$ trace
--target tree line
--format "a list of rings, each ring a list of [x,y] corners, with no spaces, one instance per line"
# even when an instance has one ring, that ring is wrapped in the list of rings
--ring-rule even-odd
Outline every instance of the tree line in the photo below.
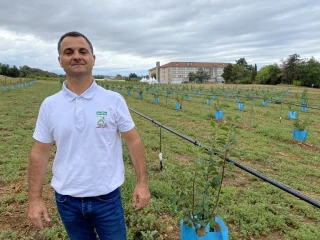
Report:
[[[10,65],[0,63],[0,74],[5,76],[15,78],[19,77],[26,78],[34,78],[39,77],[56,78],[63,77],[66,75],[59,75],[55,73],[50,72],[35,68],[32,68],[26,65],[23,66],[18,68],[14,65],[10,67]]]
[[[282,83],[283,84],[290,84],[301,86],[316,87],[320,87],[320,63],[313,57],[310,59],[304,59],[300,58],[300,55],[295,53],[296,54],[289,55],[286,59],[282,59],[280,64],[275,64],[267,65],[263,67],[258,71],[256,66],[249,65],[243,57],[238,60],[236,60],[236,64],[228,64],[224,69],[222,76],[227,83],[241,83],[248,84],[252,83],[269,84],[274,85]]]

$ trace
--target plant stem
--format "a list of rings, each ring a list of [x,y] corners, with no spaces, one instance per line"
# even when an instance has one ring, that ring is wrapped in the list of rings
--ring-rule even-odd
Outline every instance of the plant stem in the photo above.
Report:
[[[193,219],[194,215],[195,201],[195,187],[196,175],[197,173],[195,169],[194,174],[194,176],[192,186],[193,184],[192,189],[192,214],[191,218]],[[197,228],[197,227],[194,221],[192,221],[195,228]]]
[[[224,154],[224,158],[223,163],[222,170],[220,183],[218,191],[218,194],[216,200],[215,206],[213,210],[210,215],[210,219],[214,217],[216,215],[215,213],[218,205],[221,192],[223,179],[224,179],[224,174],[226,163],[227,154],[228,150],[225,150]]]

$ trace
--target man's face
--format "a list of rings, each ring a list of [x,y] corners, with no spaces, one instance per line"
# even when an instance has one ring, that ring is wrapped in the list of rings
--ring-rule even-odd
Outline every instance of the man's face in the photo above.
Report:
[[[63,39],[60,46],[60,54],[58,58],[60,65],[64,70],[68,76],[78,76],[92,74],[92,69],[94,65],[95,61],[95,55],[92,54],[90,47],[87,41],[82,37],[72,37],[68,36]]]

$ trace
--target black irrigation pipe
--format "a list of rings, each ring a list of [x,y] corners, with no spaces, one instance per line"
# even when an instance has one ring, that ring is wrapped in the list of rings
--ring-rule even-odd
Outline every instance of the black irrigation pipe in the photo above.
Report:
[[[304,105],[300,103],[300,104],[289,102],[283,102],[279,101],[279,103],[290,105],[296,106],[309,108],[312,109],[320,110],[320,108],[316,107],[312,107],[311,105]]]
[[[226,158],[226,160],[241,169],[263,180],[284,191],[308,203],[318,208],[320,208],[320,202],[314,199],[313,199],[306,195],[301,193],[296,190],[289,187],[273,179],[267,177],[262,174],[251,169],[243,165],[228,158]],[[192,143],[197,146],[204,146],[200,143],[175,131],[148,117],[138,112],[133,109],[129,108],[129,110],[146,119],[157,125],[161,128],[163,128],[172,133]],[[209,149],[205,147],[205,148],[208,152]],[[216,153],[214,154],[218,155],[220,154]]]

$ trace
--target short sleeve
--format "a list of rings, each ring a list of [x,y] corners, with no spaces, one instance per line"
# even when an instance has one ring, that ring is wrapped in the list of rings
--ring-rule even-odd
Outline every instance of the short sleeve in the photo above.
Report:
[[[120,132],[126,132],[132,129],[135,125],[132,118],[129,110],[124,98],[119,94],[119,97],[117,102],[116,111],[116,121],[117,127]]]
[[[49,123],[50,123],[49,119],[48,102],[45,100],[41,105],[38,116],[35,129],[33,136],[34,139],[40,142],[45,143],[50,143],[53,141],[53,137],[50,131],[50,128]]]

